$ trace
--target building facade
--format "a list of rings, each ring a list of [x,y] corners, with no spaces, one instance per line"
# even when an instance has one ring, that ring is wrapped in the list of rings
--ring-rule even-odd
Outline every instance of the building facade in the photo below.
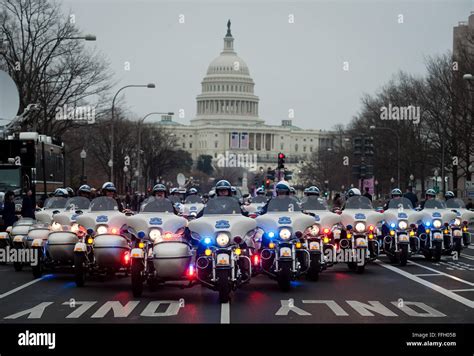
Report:
[[[163,116],[159,124],[167,127],[176,138],[180,148],[189,152],[195,162],[202,154],[212,156],[214,166],[218,167],[224,164],[228,164],[230,160],[222,160],[223,157],[236,156],[249,156],[257,161],[246,167],[251,171],[259,169],[275,168],[277,164],[277,156],[280,151],[286,155],[286,166],[297,175],[299,165],[320,149],[325,149],[333,145],[331,133],[320,130],[314,130],[302,129],[294,125],[291,119],[282,120],[280,125],[267,125],[263,119],[259,117],[259,98],[254,92],[255,85],[246,62],[238,56],[234,49],[234,39],[231,33],[229,20],[227,32],[224,38],[224,47],[220,55],[211,62],[204,78],[201,83],[202,90],[196,99],[197,104],[196,117],[190,121],[190,125],[184,125],[175,121],[169,116]]]

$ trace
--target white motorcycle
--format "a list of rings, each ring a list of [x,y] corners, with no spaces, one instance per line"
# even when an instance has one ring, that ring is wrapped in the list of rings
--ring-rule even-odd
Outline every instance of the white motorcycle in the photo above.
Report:
[[[346,229],[346,233],[341,236],[340,247],[349,268],[359,273],[364,273],[367,262],[375,260],[380,252],[379,243],[377,240],[378,231],[377,224],[381,223],[384,217],[381,213],[374,210],[371,201],[367,198],[363,196],[353,196],[348,199],[341,214],[341,220]]]
[[[191,220],[197,217],[201,212],[204,208],[205,205],[203,204],[201,199],[199,196],[195,195],[190,195],[185,199],[184,204],[178,204],[180,215],[181,215],[186,218],[186,219]]]
[[[470,222],[474,219],[474,212],[466,209],[464,202],[460,199],[450,199],[446,201],[446,207],[456,213],[456,218],[450,222],[450,227],[451,233],[453,237],[453,250],[460,254],[463,246],[467,247],[471,242],[471,234],[468,230],[468,226]],[[462,242],[460,238],[460,237],[462,237]]]
[[[103,196],[93,199],[90,205],[90,211],[77,217],[77,223],[85,229],[87,233],[85,240],[75,244],[74,251],[74,257],[75,279],[76,283],[79,287],[84,285],[87,273],[92,274],[98,274],[102,279],[107,275],[114,275],[118,272],[122,272],[127,276],[130,268],[130,254],[133,236],[130,232],[127,226],[127,216],[119,211],[117,203],[113,198]]]
[[[328,210],[327,205],[321,201],[318,197],[312,196],[308,196],[303,199],[301,203],[301,208],[303,212],[313,217],[314,219],[313,225],[305,231],[306,246],[308,247],[310,255],[310,266],[307,275],[308,279],[316,281],[319,277],[319,272],[334,264],[341,233],[341,216]]]
[[[389,201],[388,208],[384,213],[384,224],[382,229],[384,233],[383,240],[383,250],[392,263],[398,263],[402,266],[406,265],[409,257],[420,249],[420,241],[416,233],[417,229],[417,224],[424,214],[414,210],[411,201],[403,197],[394,198]]]
[[[201,218],[191,221],[188,226],[192,238],[199,242],[196,257],[197,277],[201,284],[211,289],[219,292],[219,299],[222,304],[229,301],[231,292],[243,284],[249,282],[252,274],[251,258],[255,249],[255,243],[253,239],[256,227],[256,223],[254,219],[243,216],[238,202],[234,197],[223,196],[210,199],[205,207]]]
[[[439,261],[443,252],[443,244],[446,251],[449,251],[451,244],[451,235],[448,229],[449,223],[457,217],[457,213],[447,209],[445,202],[440,200],[432,199],[426,201],[422,212],[422,220],[419,226],[420,251],[425,257],[428,260],[434,259],[434,261]]]
[[[89,211],[90,200],[84,197],[73,197],[67,200],[64,211],[53,214],[53,221],[47,235],[37,236],[32,242],[32,249],[38,249],[38,265],[32,266],[32,270],[34,278],[40,277],[43,273],[45,269],[49,269],[60,266],[71,267],[74,265],[74,248],[77,243],[85,239],[86,232],[84,228],[80,229],[76,220],[78,216]]]
[[[19,250],[27,248],[27,238],[29,230],[33,226],[37,223],[35,219],[27,218],[22,218],[17,221],[11,226],[7,227],[7,231],[8,235],[3,235],[9,242],[5,244],[5,248],[10,247]],[[12,263],[16,272],[23,270],[24,263],[17,261]]]
[[[190,236],[186,237],[185,232],[187,222],[185,218],[175,215],[171,200],[161,198],[148,199],[139,214],[128,217],[128,225],[136,231],[139,243],[131,250],[131,280],[133,296],[137,297],[142,295],[145,280],[152,290],[158,285],[170,281],[180,281],[185,280],[189,281],[188,288],[195,284],[195,273],[193,248],[190,242]]]
[[[288,291],[291,287],[291,281],[306,273],[309,269],[311,265],[311,257],[305,244],[305,232],[313,227],[315,223],[315,218],[309,215],[302,213],[297,200],[293,197],[287,196],[278,196],[271,199],[268,204],[266,213],[256,218],[257,225],[259,229],[257,237],[261,240],[261,247],[260,251],[261,259],[261,271],[273,279],[276,279],[281,290]]]

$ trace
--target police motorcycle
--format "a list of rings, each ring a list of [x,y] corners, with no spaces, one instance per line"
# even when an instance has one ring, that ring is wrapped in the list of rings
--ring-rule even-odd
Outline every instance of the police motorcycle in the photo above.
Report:
[[[384,223],[382,227],[383,239],[383,249],[391,263],[398,263],[402,266],[406,265],[409,257],[420,249],[420,241],[416,233],[418,221],[422,218],[422,213],[415,211],[411,202],[409,199],[402,197],[402,193],[398,188],[392,192],[392,198],[389,202],[384,212]]]
[[[133,233],[127,226],[127,215],[119,211],[119,208],[116,200],[110,196],[100,196],[91,201],[89,212],[79,215],[76,220],[80,227],[86,229],[86,235],[83,241],[76,243],[74,249],[74,261],[75,279],[76,285],[80,287],[85,284],[86,274],[95,275],[99,275],[102,281],[106,275],[114,275],[119,272],[123,272],[127,277],[130,267],[130,253],[135,237]]]
[[[454,198],[454,193],[450,199],[446,200],[446,204],[447,208],[456,213],[456,218],[450,221],[449,226],[453,240],[453,250],[460,254],[463,246],[468,246],[471,242],[471,235],[468,229],[468,223],[474,219],[474,212],[466,209],[465,205],[462,199]],[[451,192],[447,192],[447,196]]]
[[[8,239],[8,243],[5,244],[5,249],[12,248],[18,250],[22,250],[26,249],[27,245],[27,238],[29,230],[33,226],[37,223],[35,219],[27,218],[20,218],[11,226],[7,227]],[[19,261],[14,261],[13,264],[15,271],[20,271],[23,269],[24,263]]]
[[[309,250],[310,256],[310,266],[307,275],[308,279],[313,280],[317,280],[319,276],[319,272],[334,264],[342,229],[341,220],[341,216],[328,210],[327,204],[322,203],[318,195],[308,195],[302,199],[301,206],[302,211],[314,218],[313,224],[310,228],[306,229],[304,236],[306,241],[306,245]]]
[[[32,243],[32,249],[38,250],[38,265],[32,266],[32,270],[34,278],[40,278],[44,270],[59,267],[73,267],[74,263],[74,253],[75,245],[79,242],[83,242],[85,238],[86,232],[84,228],[80,228],[77,222],[77,217],[89,211],[90,201],[87,197],[80,196],[68,198],[64,211],[57,213],[53,215],[53,221],[48,235],[35,238]]]
[[[256,237],[257,242],[261,240],[260,257],[260,272],[261,272],[276,280],[281,290],[288,291],[291,287],[291,281],[306,273],[313,266],[311,279],[317,279],[316,275],[318,270],[316,253],[313,257],[313,265],[311,265],[311,255],[306,246],[305,233],[309,230],[314,229],[315,218],[302,212],[297,200],[293,197],[289,195],[289,185],[285,182],[279,182],[276,186],[277,196],[271,199],[262,211],[263,214],[256,218],[258,229]]]
[[[200,214],[204,208],[204,205],[195,188],[191,188],[189,191],[189,195],[185,198],[184,203],[179,206],[180,215],[181,215],[189,220],[196,218]]]
[[[342,213],[340,214],[342,223],[346,228],[346,232],[341,237],[339,246],[340,250],[343,254],[349,268],[359,273],[364,273],[367,262],[375,260],[379,254],[380,247],[376,237],[379,232],[377,226],[383,219],[383,215],[379,212],[375,211],[370,200],[360,194],[360,190],[356,188],[351,188],[348,193],[348,198],[345,203]]]
[[[175,215],[172,203],[169,199],[150,197],[139,213],[128,218],[128,226],[137,232],[138,244],[131,250],[131,281],[133,296],[138,297],[142,295],[145,281],[152,291],[157,285],[172,281],[189,281],[188,287],[194,286],[195,279],[195,265],[193,249],[190,239],[185,233],[187,222],[186,218]]]
[[[251,259],[254,255],[256,248],[254,237],[256,226],[255,219],[243,216],[239,203],[231,194],[230,182],[220,180],[216,185],[217,196],[209,200],[200,218],[189,222],[188,227],[192,238],[197,241],[196,264],[197,279],[203,286],[219,292],[219,302],[224,303],[229,302],[231,293],[244,284],[250,281],[252,274],[252,266]]]
[[[252,198],[249,198],[248,202],[244,203],[242,206],[243,210],[247,212],[250,216],[254,216],[259,213],[260,209],[263,208],[268,201],[267,197],[265,195],[265,190],[262,188],[258,188],[256,192],[256,196]]]
[[[421,211],[422,215],[421,224],[419,224],[418,233],[420,241],[420,251],[427,260],[439,261],[443,252],[443,244],[444,246],[445,252],[449,253],[451,249],[451,236],[450,232],[447,228],[452,220],[455,220],[457,216],[456,212],[447,209],[445,202],[437,199],[430,199],[425,201],[423,209]]]

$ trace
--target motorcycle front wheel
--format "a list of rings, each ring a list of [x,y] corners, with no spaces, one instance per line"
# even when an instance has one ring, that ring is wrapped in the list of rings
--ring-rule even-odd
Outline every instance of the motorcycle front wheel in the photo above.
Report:
[[[74,276],[77,287],[83,287],[85,283],[86,270],[85,266],[86,260],[85,255],[82,253],[78,253],[74,255]]]
[[[217,288],[219,295],[219,299],[220,303],[228,303],[230,300],[230,296],[231,288],[229,278],[230,280],[230,270],[228,269],[218,269],[217,271],[216,269],[217,284]]]
[[[438,262],[439,261],[440,261],[442,253],[442,243],[440,242],[438,242],[434,244],[434,248],[433,257],[434,261]]]
[[[401,244],[400,247],[400,251],[399,262],[400,266],[404,266],[407,264],[408,258],[408,245],[406,244]]]
[[[38,258],[37,263],[34,267],[33,265],[31,266],[32,268],[33,277],[36,279],[41,277],[43,273],[43,251],[40,249],[38,249]]]
[[[291,269],[292,261],[279,261],[279,265],[280,269],[277,276],[277,281],[279,286],[282,291],[289,291],[291,287]]]
[[[143,263],[139,260],[132,259],[131,270],[131,278],[132,292],[134,297],[139,297],[142,295],[143,291],[143,279],[142,275],[143,267]]]

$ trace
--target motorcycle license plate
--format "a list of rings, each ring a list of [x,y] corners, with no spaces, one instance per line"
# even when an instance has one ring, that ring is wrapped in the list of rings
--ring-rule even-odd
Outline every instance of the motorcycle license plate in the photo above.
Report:
[[[227,254],[218,254],[217,259],[217,265],[229,265],[230,263],[230,256]]]
[[[443,237],[441,233],[434,233],[433,237],[435,240],[442,239],[443,239]]]
[[[408,242],[409,240],[409,239],[408,235],[399,235],[398,237],[398,241],[401,242]]]
[[[291,257],[291,249],[287,247],[284,247],[280,249],[280,256],[283,257]]]
[[[310,250],[319,250],[320,246],[319,247],[319,242],[310,242],[310,246],[309,244]]]

